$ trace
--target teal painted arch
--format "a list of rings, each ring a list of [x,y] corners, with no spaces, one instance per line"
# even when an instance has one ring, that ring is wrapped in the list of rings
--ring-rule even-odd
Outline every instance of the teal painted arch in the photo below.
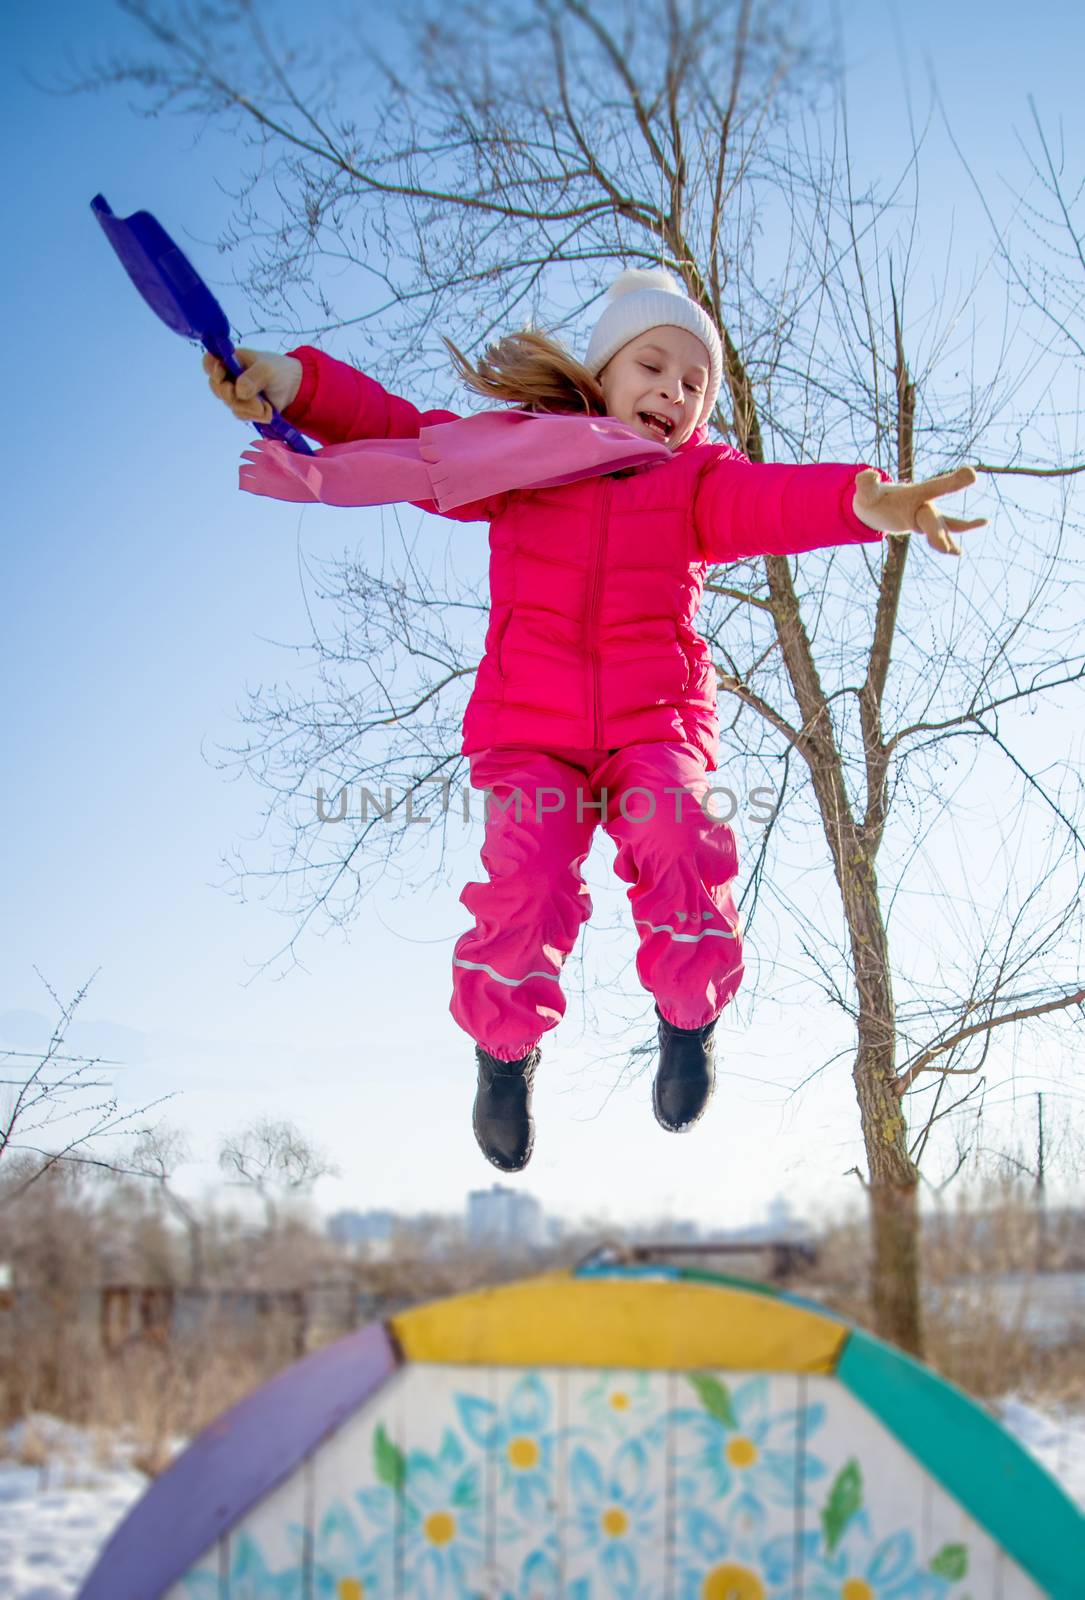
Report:
[[[580,1275],[684,1280],[759,1293],[817,1314],[849,1328],[834,1375],[1053,1600],[1085,1600],[1085,1516],[1052,1476],[980,1404],[929,1368],[837,1316],[814,1300],[727,1274],[672,1266],[603,1264],[580,1269]]]
[[[1007,1552],[1053,1600],[1082,1600],[1085,1595],[1085,1517],[1057,1483],[1011,1435],[968,1396],[921,1364],[855,1328],[850,1333],[837,1366],[836,1378],[870,1409],[924,1467]]]

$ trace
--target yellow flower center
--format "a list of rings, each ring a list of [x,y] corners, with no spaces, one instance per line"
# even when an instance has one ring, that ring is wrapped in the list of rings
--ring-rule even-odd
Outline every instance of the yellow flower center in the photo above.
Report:
[[[754,1442],[745,1436],[737,1436],[729,1441],[726,1448],[727,1458],[731,1465],[737,1468],[746,1468],[752,1465],[757,1461],[759,1454],[758,1448]]]
[[[535,1440],[524,1436],[519,1436],[510,1440],[507,1453],[509,1461],[514,1468],[521,1470],[529,1469],[535,1466],[539,1459],[539,1449]]]
[[[619,1411],[628,1409],[630,1404],[630,1397],[625,1392],[617,1391],[610,1396],[610,1404],[612,1408]]]
[[[456,1529],[454,1519],[449,1513],[442,1511],[429,1514],[424,1525],[424,1530],[427,1537],[433,1544],[442,1545],[449,1543],[454,1537]]]
[[[611,1537],[618,1537],[624,1534],[628,1529],[629,1524],[627,1514],[619,1508],[611,1507],[604,1512],[601,1520],[604,1531]]]
[[[749,1569],[728,1563],[712,1569],[705,1578],[701,1600],[764,1600],[765,1593],[763,1585],[757,1575]]]
[[[841,1600],[875,1600],[874,1591],[865,1580],[857,1578],[848,1578],[841,1589]]]
[[[337,1600],[364,1600],[364,1586],[360,1579],[349,1577],[339,1580],[337,1587]]]

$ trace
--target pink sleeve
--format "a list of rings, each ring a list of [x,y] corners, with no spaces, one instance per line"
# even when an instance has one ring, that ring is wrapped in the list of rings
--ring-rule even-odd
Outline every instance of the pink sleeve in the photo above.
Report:
[[[726,562],[762,555],[792,555],[819,548],[863,542],[881,542],[882,534],[862,523],[852,508],[855,480],[864,465],[825,463],[794,465],[754,463],[737,451],[721,452],[701,476],[694,504],[694,520],[703,560]]]
[[[416,438],[423,426],[458,420],[458,413],[446,410],[420,411],[405,399],[388,392],[376,379],[312,346],[302,346],[288,352],[302,363],[303,373],[298,395],[282,414],[287,421],[323,445],[379,438]],[[411,501],[421,509],[465,522],[492,520],[504,502],[505,496],[496,496],[472,502],[442,512],[434,500]]]
[[[455,420],[458,413],[442,410],[421,412],[408,401],[385,390],[379,382],[345,362],[340,361],[313,347],[301,346],[288,353],[302,362],[303,374],[298,394],[283,414],[286,420],[323,444],[343,443],[359,439],[416,437],[423,425]]]

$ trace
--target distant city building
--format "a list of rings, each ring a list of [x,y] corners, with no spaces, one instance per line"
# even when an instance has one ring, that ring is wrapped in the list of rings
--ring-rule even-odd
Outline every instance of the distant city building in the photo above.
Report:
[[[783,1239],[796,1230],[796,1221],[790,1205],[786,1197],[777,1195],[768,1205],[768,1229]]]
[[[766,1221],[738,1228],[713,1230],[712,1239],[732,1243],[747,1242],[753,1245],[771,1242],[804,1241],[812,1235],[808,1224],[794,1214],[787,1199],[782,1196],[775,1196],[769,1203],[766,1214]]]
[[[364,1212],[353,1210],[342,1210],[330,1216],[325,1227],[328,1235],[333,1241],[365,1255],[380,1256],[389,1253],[396,1230],[402,1227],[402,1220],[395,1212],[379,1210]]]
[[[546,1243],[547,1231],[542,1206],[533,1196],[495,1183],[489,1189],[470,1192],[468,1197],[467,1214],[467,1234],[471,1244],[503,1247],[519,1247],[540,1248]]]

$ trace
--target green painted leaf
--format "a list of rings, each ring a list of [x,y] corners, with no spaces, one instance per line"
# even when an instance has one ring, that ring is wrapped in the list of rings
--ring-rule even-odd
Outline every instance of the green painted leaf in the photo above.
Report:
[[[863,1488],[861,1472],[857,1461],[853,1457],[841,1469],[834,1481],[820,1516],[827,1552],[833,1553],[847,1525],[862,1505]]]
[[[952,1580],[959,1580],[966,1576],[968,1569],[968,1554],[965,1546],[958,1544],[946,1544],[933,1558],[930,1563],[930,1569],[934,1574]]]
[[[402,1492],[406,1479],[406,1464],[403,1452],[390,1440],[383,1424],[379,1424],[374,1437],[374,1450],[375,1468],[377,1479],[393,1488],[397,1494]]]
[[[726,1427],[732,1429],[737,1429],[738,1421],[733,1409],[730,1393],[726,1385],[708,1374],[690,1373],[688,1377],[706,1410]]]

